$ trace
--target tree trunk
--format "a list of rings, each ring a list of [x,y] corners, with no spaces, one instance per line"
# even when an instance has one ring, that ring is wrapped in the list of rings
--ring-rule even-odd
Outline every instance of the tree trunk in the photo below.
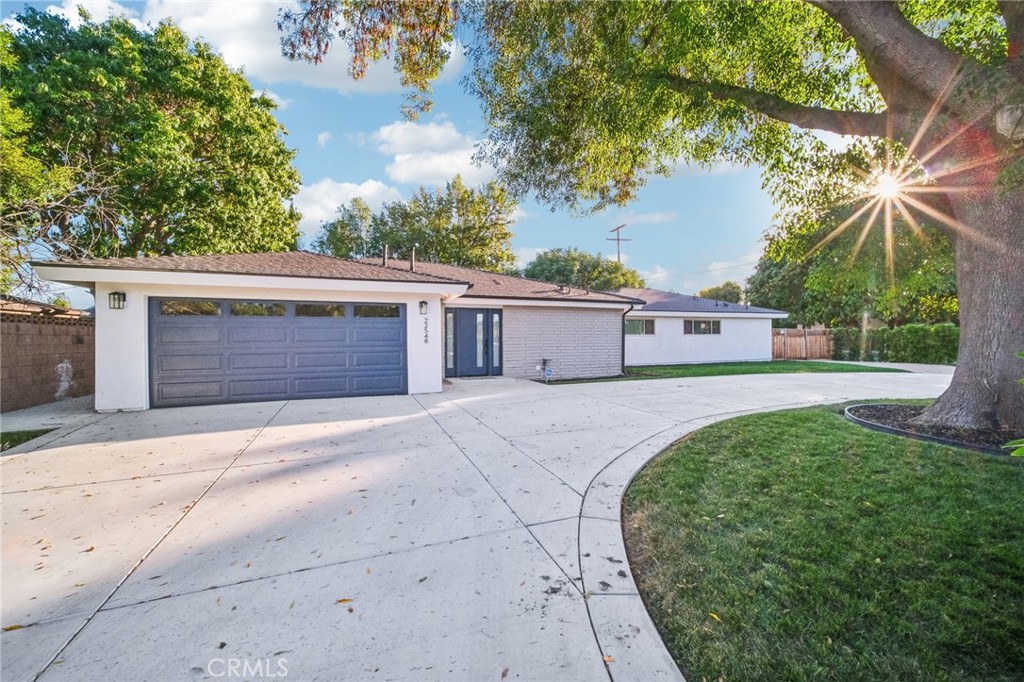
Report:
[[[1003,189],[996,185],[992,171],[965,178],[973,191],[949,194],[949,200],[958,221],[980,235],[980,239],[960,229],[956,237],[956,263],[960,326],[958,361],[950,386],[934,404],[917,419],[918,423],[970,428],[1009,427],[1024,436],[1024,387],[1018,382],[1024,375],[1024,361],[1015,354],[1024,348],[1024,189]]]

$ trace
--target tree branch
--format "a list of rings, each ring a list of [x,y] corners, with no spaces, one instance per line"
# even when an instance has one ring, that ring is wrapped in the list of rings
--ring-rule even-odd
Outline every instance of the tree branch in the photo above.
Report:
[[[705,92],[714,99],[722,101],[734,101],[754,111],[779,121],[795,125],[801,128],[822,130],[844,135],[871,136],[886,136],[886,114],[880,113],[835,110],[796,104],[772,94],[719,82],[698,81],[674,74],[668,74],[665,79],[671,88],[681,93]]]
[[[904,16],[893,0],[804,0],[825,12],[853,37],[858,52],[887,103],[892,105],[900,85],[914,88],[934,101],[945,94],[947,84],[961,68],[963,59],[940,41],[925,34]]]

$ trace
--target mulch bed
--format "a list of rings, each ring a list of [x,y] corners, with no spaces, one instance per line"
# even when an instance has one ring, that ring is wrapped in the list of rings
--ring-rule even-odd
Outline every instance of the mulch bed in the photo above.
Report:
[[[910,422],[925,410],[926,406],[889,404],[854,405],[847,410],[852,416],[870,422],[916,435],[944,440],[965,447],[1009,455],[1009,450],[1001,448],[1008,442],[1022,436],[1013,433],[1008,429],[963,429],[951,427],[925,426],[915,424]]]

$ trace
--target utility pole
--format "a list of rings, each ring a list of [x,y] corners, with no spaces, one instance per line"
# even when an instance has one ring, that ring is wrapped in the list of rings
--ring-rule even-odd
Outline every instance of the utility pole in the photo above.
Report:
[[[622,238],[620,232],[627,224],[623,224],[609,230],[609,232],[615,233],[615,237],[605,239],[608,241],[616,241],[617,258],[617,262],[621,263],[621,242],[627,241],[633,241],[628,238]]]

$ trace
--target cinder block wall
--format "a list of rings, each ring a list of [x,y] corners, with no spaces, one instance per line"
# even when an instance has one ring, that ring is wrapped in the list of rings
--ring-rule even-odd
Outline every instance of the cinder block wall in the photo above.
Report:
[[[613,309],[516,307],[505,306],[503,310],[503,374],[508,377],[538,379],[544,375],[535,368],[546,358],[554,371],[554,379],[587,378],[621,375],[622,351],[622,312]]]
[[[21,316],[5,315],[0,318],[0,410],[5,412],[73,397],[88,395],[94,392],[95,337],[93,319],[56,319]]]

